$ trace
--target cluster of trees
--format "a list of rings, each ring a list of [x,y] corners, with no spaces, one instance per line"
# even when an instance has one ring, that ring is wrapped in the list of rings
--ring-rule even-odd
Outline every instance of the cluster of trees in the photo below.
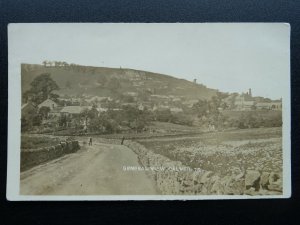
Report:
[[[198,117],[207,116],[212,116],[219,115],[220,113],[219,108],[225,109],[229,106],[226,105],[226,103],[222,102],[222,99],[226,98],[228,95],[229,94],[218,92],[217,91],[217,95],[212,97],[210,100],[205,100],[207,99],[201,100],[201,99],[196,103],[193,105],[192,109],[195,114],[197,114]]]
[[[68,123],[73,123],[72,127],[79,132],[103,133],[107,134],[123,132],[133,132],[137,133],[142,132],[147,130],[147,126],[153,121],[169,122],[179,124],[192,125],[192,120],[187,117],[183,115],[175,115],[170,112],[170,110],[159,111],[153,112],[146,109],[144,110],[140,110],[136,107],[128,105],[121,108],[123,109],[117,110],[109,109],[108,111],[99,113],[97,110],[96,106],[94,106],[90,109],[86,109],[77,117],[71,119],[66,116],[62,115],[59,119],[58,124],[66,128]]]
[[[193,120],[189,116],[182,113],[178,114],[174,114],[168,109],[164,110],[161,110],[153,112],[153,116],[155,121],[163,122],[167,122],[176,124],[183,125],[192,126],[193,122]]]
[[[67,62],[63,61],[52,61],[46,60],[41,63],[46,67],[83,67],[83,66],[76,64],[72,63],[68,64]],[[86,67],[85,65],[84,67]]]
[[[196,115],[200,118],[203,125],[214,125],[215,128],[223,128],[236,127],[242,129],[247,128],[270,127],[278,127],[282,126],[282,116],[279,112],[276,116],[272,115],[264,116],[258,111],[246,111],[235,117],[229,117],[223,114],[221,109],[225,109],[229,107],[221,100],[229,95],[222,93],[217,93],[217,95],[213,97],[209,100],[200,100],[195,104],[193,105],[192,109],[192,113]]]
[[[21,120],[21,130],[22,132],[30,130],[31,128],[35,126],[39,126],[41,123],[41,118],[37,111],[38,110],[33,109],[29,111],[25,113],[27,114],[22,113]]]
[[[267,117],[263,117],[259,112],[254,111],[250,111],[248,112],[244,112],[236,119],[231,120],[231,121],[230,125],[241,129],[250,128],[269,127],[281,127],[282,125],[282,117],[281,113],[275,114],[277,115]]]
[[[94,74],[96,71],[96,67],[84,66],[78,64],[72,63],[70,63],[70,64],[64,61],[52,61],[46,60],[41,63],[45,66],[43,67],[59,67],[63,68],[67,70],[73,70],[78,72],[82,72],[86,73],[89,72]]]
[[[59,97],[59,96],[53,93],[54,90],[59,90],[59,87],[55,81],[51,78],[51,74],[49,73],[43,73],[35,78],[30,84],[31,88],[24,93],[23,94],[23,102],[27,102],[30,101],[36,104],[39,104],[44,101],[48,98],[55,100]]]
[[[21,121],[21,125],[22,131],[26,131],[30,130],[34,127],[38,127],[42,124],[43,120],[48,118],[48,113],[50,112],[50,108],[45,106],[42,107],[38,109],[36,106],[31,106],[31,108],[27,109],[24,111],[22,111]],[[60,126],[64,126],[64,123],[67,123],[67,118],[64,118],[61,116],[58,121],[58,123]],[[56,123],[54,123],[53,126],[56,126]]]
[[[146,127],[152,119],[151,114],[148,110],[142,111],[137,109],[136,107],[128,106],[123,107],[122,110],[109,110],[106,112],[98,113],[98,111],[94,105],[90,110],[87,109],[83,111],[77,119],[78,124],[82,124],[83,119],[86,125],[86,132],[109,133],[117,133],[123,130],[131,131],[136,132],[140,132],[146,129]],[[83,129],[83,125],[76,127],[82,129]]]
[[[197,115],[198,118],[202,119],[202,123],[205,124],[213,125],[218,128],[223,126],[227,118],[227,117],[222,114],[219,109],[221,108],[226,110],[227,106],[222,100],[222,99],[227,97],[228,95],[217,91],[217,95],[212,97],[210,100],[200,100],[192,106],[192,113],[196,115]]]
[[[55,90],[59,90],[59,87],[55,81],[51,77],[50,73],[43,73],[35,78],[30,85],[30,89],[23,93],[22,97],[23,103],[29,103],[23,111],[22,109],[21,124],[22,131],[31,129],[34,126],[39,126],[41,123],[43,118],[45,118],[50,110],[50,108],[46,107],[37,108],[37,105],[49,98],[56,101],[59,96],[51,92]]]
[[[46,67],[51,67],[55,66],[56,67],[69,66],[69,64],[65,62],[59,61],[49,61],[45,60],[44,62],[43,60],[43,65]]]

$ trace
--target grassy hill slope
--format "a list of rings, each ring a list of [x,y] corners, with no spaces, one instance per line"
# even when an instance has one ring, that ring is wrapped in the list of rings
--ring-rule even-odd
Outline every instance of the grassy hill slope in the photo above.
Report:
[[[209,99],[216,94],[216,90],[207,88],[203,85],[194,83],[183,79],[179,79],[171,76],[149,72],[130,69],[97,67],[81,66],[49,67],[45,67],[41,65],[27,64],[22,64],[21,76],[22,84],[22,92],[24,92],[30,88],[30,84],[35,77],[43,73],[50,73],[53,80],[56,81],[60,88],[58,92],[61,95],[77,95],[86,94],[100,96],[109,96],[113,97],[116,93],[117,90],[118,93],[133,92],[160,95],[166,95],[183,96],[187,99]],[[114,86],[116,79],[119,86],[115,87]]]

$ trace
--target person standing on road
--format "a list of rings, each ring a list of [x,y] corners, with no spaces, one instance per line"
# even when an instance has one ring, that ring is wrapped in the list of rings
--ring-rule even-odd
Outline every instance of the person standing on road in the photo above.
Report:
[[[89,140],[89,144],[91,147],[92,143],[92,137],[90,137]]]
[[[122,138],[121,145],[123,145],[125,139],[124,135]]]

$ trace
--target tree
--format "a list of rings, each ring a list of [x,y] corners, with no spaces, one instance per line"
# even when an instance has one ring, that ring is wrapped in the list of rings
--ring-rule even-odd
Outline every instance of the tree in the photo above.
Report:
[[[48,96],[49,98],[56,102],[58,102],[58,98],[61,97],[59,95],[54,93],[50,93]]]
[[[80,117],[84,119],[85,120],[85,124],[87,125],[89,113],[89,111],[87,108],[85,109],[80,113]]]
[[[51,92],[55,90],[59,90],[59,87],[56,82],[52,79],[50,74],[48,73],[43,73],[35,78],[31,83],[31,87],[29,91],[25,92],[25,96],[31,96],[33,102],[37,104],[39,104],[45,100],[49,97],[50,97]]]
[[[213,96],[210,101],[209,105],[209,109],[210,113],[217,114],[218,114],[218,108],[220,107],[221,101],[218,97],[214,96]]]
[[[62,61],[62,66],[67,67],[68,65],[68,63],[64,61],[63,63]]]
[[[66,127],[67,125],[68,119],[67,121],[67,116],[66,115],[62,115],[59,117],[58,124],[59,122],[59,126]]]
[[[92,108],[88,111],[88,114],[87,114],[90,119],[93,119],[97,117],[98,115],[98,111],[95,104],[94,106],[93,104]]]
[[[49,111],[50,113],[50,108],[45,106],[42,106],[39,110],[39,114],[40,114],[42,118],[47,118],[48,116]]]
[[[31,126],[36,126],[40,125],[41,121],[41,117],[38,113],[37,109],[33,104],[29,103],[31,105],[29,105],[25,108],[22,110],[21,121],[21,125],[22,131],[30,130],[33,127]]]
[[[229,108],[228,104],[226,102],[222,102],[220,105],[220,106],[222,109],[226,109]]]
[[[109,110],[119,107],[119,104],[114,100],[112,101],[107,102],[107,107]]]
[[[110,120],[106,121],[105,125],[105,129],[107,133],[114,133],[118,132],[119,128],[119,126],[115,120],[109,119]]]
[[[209,110],[209,103],[205,100],[199,100],[198,102],[194,104],[192,108],[194,112],[196,112],[198,115],[198,117],[206,116]]]
[[[162,122],[170,122],[174,119],[173,116],[173,115],[169,109],[165,109],[167,110],[160,110],[155,112],[156,120]]]
[[[129,103],[133,103],[134,101],[134,97],[126,95],[121,94],[120,97],[121,101]]]
[[[216,97],[221,100],[228,97],[230,95],[228,93],[220,92],[219,91],[216,93]]]

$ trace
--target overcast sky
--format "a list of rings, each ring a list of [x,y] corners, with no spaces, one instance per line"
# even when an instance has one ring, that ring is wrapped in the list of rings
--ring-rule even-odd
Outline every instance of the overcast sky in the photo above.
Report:
[[[262,96],[277,99],[281,97],[289,84],[289,24],[227,24],[222,23],[186,24],[176,23],[178,24],[13,24],[9,26],[9,62],[18,65],[25,63],[41,64],[43,60],[64,61],[84,65],[107,67],[116,67],[129,68],[161,73],[183,78],[192,81],[195,77],[198,82],[212,88],[227,92],[244,92],[251,88],[254,96]]]

